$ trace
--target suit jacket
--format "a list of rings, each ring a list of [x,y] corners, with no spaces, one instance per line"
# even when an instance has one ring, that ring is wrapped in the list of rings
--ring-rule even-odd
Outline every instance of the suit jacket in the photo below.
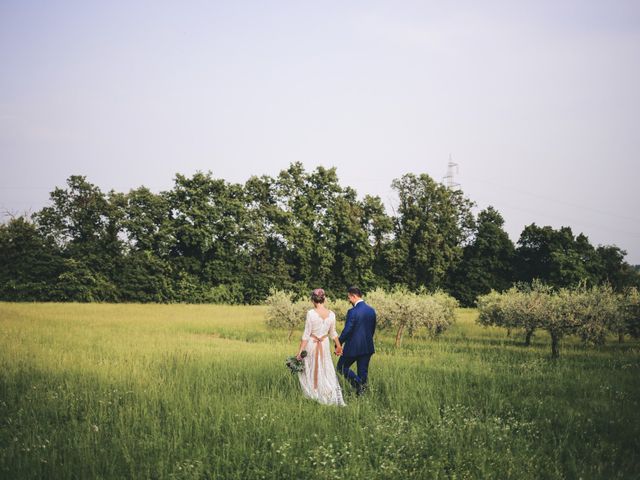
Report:
[[[375,352],[373,338],[375,332],[376,322],[376,313],[373,308],[362,301],[348,311],[347,314],[345,326],[339,338],[341,344],[345,344],[343,350],[343,355],[349,357],[355,357],[363,355],[370,355]]]

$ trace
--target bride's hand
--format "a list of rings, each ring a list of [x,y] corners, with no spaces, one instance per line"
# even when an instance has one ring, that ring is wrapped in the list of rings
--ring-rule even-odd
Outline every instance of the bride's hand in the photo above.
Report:
[[[301,361],[303,357],[302,358],[301,353],[299,353],[296,355],[296,359],[299,361]]]

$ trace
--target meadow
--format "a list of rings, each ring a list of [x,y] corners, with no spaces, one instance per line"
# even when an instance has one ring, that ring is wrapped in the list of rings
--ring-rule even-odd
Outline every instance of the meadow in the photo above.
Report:
[[[477,326],[475,309],[458,309],[456,323],[437,340],[421,334],[404,340],[401,349],[394,348],[394,332],[378,332],[370,370],[370,389],[363,398],[345,390],[346,408],[324,407],[302,397],[296,378],[284,366],[284,358],[296,351],[299,333],[289,342],[285,331],[266,329],[263,306],[0,303],[0,479],[34,478],[308,479],[486,479],[627,479],[640,477],[640,342],[629,340],[620,345],[611,338],[600,348],[584,347],[577,339],[564,339],[560,359],[550,359],[548,334],[537,332],[530,347],[524,347],[520,336],[507,337],[504,329]]]

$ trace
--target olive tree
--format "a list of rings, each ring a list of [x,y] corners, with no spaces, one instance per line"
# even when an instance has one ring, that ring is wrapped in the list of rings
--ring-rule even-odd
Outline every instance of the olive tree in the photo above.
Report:
[[[622,343],[624,338],[624,334],[628,334],[634,338],[640,338],[640,293],[637,288],[630,288],[619,296],[618,321],[616,324],[619,342]]]
[[[271,290],[270,294],[265,302],[267,308],[266,323],[269,328],[281,328],[289,330],[287,339],[290,341],[294,331],[304,323],[306,311],[309,309],[309,302],[304,300],[293,301],[291,293],[279,290]]]
[[[480,312],[478,323],[485,326],[492,325],[508,328],[524,328],[527,345],[535,329],[547,330],[551,338],[552,357],[559,357],[560,340],[567,335],[577,335],[586,343],[597,345],[603,344],[608,333],[620,334],[626,330],[630,331],[628,326],[634,317],[634,292],[629,292],[626,297],[617,294],[608,286],[565,288],[555,291],[539,282],[535,282],[530,286],[515,287],[503,293],[492,292],[479,298],[478,305]]]
[[[533,334],[538,327],[545,291],[540,284],[535,286],[527,291],[522,291],[517,288],[513,287],[503,294],[493,291],[486,295],[479,297],[478,302],[479,314],[478,323],[485,326],[497,326],[507,328],[508,335],[512,329],[523,329],[525,337],[525,345],[529,347]]]
[[[386,292],[380,288],[370,293],[367,298],[369,303],[376,309],[378,325],[382,329],[391,328],[395,329],[395,346],[400,348],[405,330],[412,337],[419,328],[424,327],[432,338],[441,334],[452,324],[455,318],[455,309],[457,305],[457,301],[445,293],[439,292],[430,295],[425,293],[417,294],[404,289],[397,289],[391,292]]]

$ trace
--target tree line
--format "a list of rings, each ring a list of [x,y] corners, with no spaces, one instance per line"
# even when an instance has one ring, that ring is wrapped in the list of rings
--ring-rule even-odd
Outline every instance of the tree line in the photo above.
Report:
[[[367,195],[361,199],[353,188],[341,184],[334,168],[318,167],[310,172],[297,162],[275,176],[253,176],[243,184],[231,183],[200,171],[190,177],[177,174],[171,190],[155,193],[143,186],[127,192],[104,192],[82,176],[70,176],[64,187],[56,187],[50,194],[49,205],[30,216],[17,216],[0,225],[0,299],[10,301],[53,301],[262,303],[272,288],[302,293],[321,285],[333,297],[341,296],[347,285],[358,284],[363,290],[404,288],[408,291],[446,291],[465,305],[473,305],[480,294],[508,289],[516,282],[530,282],[536,278],[559,289],[582,282],[591,285],[609,284],[616,290],[640,284],[638,272],[624,261],[625,252],[616,246],[593,246],[584,234],[574,235],[570,227],[526,226],[515,246],[503,228],[503,217],[492,206],[474,215],[472,202],[462,191],[449,189],[426,174],[406,174],[390,183],[398,196],[397,210],[388,214],[380,197]]]

